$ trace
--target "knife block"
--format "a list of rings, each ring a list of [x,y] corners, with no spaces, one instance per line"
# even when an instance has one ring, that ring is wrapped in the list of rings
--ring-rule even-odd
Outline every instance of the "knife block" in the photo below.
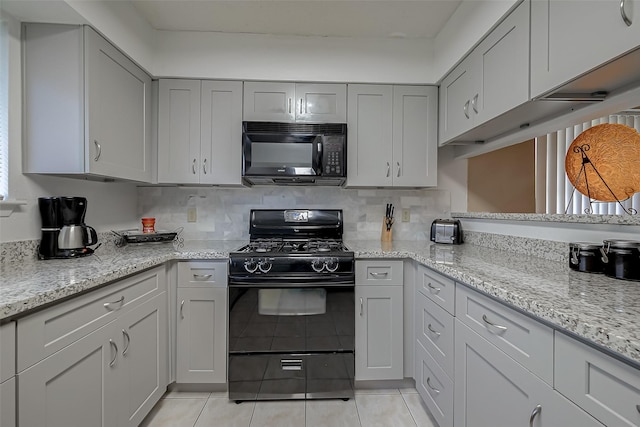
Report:
[[[381,235],[381,241],[384,242],[391,242],[392,240],[392,232],[393,228],[391,227],[388,231],[386,225],[385,217],[383,217]]]

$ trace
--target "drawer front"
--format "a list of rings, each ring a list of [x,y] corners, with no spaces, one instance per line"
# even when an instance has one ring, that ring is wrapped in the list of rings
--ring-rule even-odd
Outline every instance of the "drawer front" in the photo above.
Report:
[[[607,426],[640,426],[640,371],[605,354],[563,334],[556,332],[555,337],[555,388],[561,393],[581,407],[587,412]]]
[[[368,260],[366,261],[356,261],[356,285],[403,285],[403,261],[373,260]]]
[[[228,265],[228,261],[189,261],[178,263],[178,287],[227,287]]]
[[[417,340],[416,345],[415,379],[416,388],[421,397],[440,427],[453,427],[453,419],[454,383],[440,367],[419,342]]]
[[[16,353],[15,349],[16,325],[13,321],[0,326],[0,384],[15,375],[15,360]]]
[[[17,426],[16,417],[16,382],[15,378],[12,378],[4,383],[0,383],[0,427],[13,427]]]
[[[416,284],[417,289],[441,307],[452,315],[455,315],[455,281],[439,274],[420,264],[417,269]]]
[[[458,285],[456,292],[456,308],[457,318],[483,337],[549,384],[553,384],[553,330],[537,321],[464,286]]]
[[[416,340],[427,350],[449,377],[453,378],[454,366],[454,317],[437,305],[423,294],[420,292],[416,292],[416,311],[415,315],[416,323]]]
[[[18,330],[17,352],[18,356],[18,372],[23,370],[113,320],[121,313],[125,312],[152,297],[166,290],[166,277],[164,266],[159,266],[131,277],[121,280],[103,288],[55,305],[50,308],[18,320],[17,326]]]

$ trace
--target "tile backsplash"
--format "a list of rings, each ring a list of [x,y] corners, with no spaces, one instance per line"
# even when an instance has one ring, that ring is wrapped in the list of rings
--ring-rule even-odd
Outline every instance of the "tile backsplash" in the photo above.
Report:
[[[395,207],[396,222],[393,228],[394,240],[429,240],[430,223],[436,218],[450,216],[450,192],[443,190],[428,189],[422,190],[400,189],[347,189],[328,187],[256,187],[250,188],[140,187],[138,191],[138,212],[141,217],[156,217],[156,230],[173,230],[184,226],[183,235],[184,239],[239,240],[248,239],[249,209],[282,209],[307,208],[342,209],[344,213],[344,238],[349,239],[379,239],[386,203],[392,203]],[[196,208],[197,222],[187,222],[187,212],[189,208]],[[402,209],[410,209],[410,222],[401,222]]]

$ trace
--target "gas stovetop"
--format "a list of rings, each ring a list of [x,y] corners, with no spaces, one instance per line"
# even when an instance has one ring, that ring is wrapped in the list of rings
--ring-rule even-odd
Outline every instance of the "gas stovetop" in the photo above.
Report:
[[[322,278],[322,280],[352,280],[354,273],[354,254],[342,243],[342,210],[303,210],[252,210],[250,228],[251,234],[250,243],[230,253],[230,262],[229,273],[230,283],[262,278],[284,281],[289,280],[297,282]]]
[[[306,239],[302,240],[298,239],[288,240],[290,239],[265,238],[267,239],[258,239],[251,241],[248,245],[244,246],[236,251],[237,253],[261,255],[267,253],[274,256],[303,255],[311,256],[318,255],[327,255],[327,253],[343,253],[349,251],[341,241],[333,239]]]

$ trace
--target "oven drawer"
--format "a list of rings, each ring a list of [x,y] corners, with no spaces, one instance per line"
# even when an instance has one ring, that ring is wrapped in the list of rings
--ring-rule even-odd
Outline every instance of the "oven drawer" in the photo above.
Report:
[[[358,260],[356,263],[356,270],[355,275],[356,285],[403,285],[403,261],[375,260],[370,260],[362,261]]]
[[[274,353],[272,354],[229,354],[229,399],[238,401],[247,400],[310,399],[317,398],[353,398],[353,388],[354,360],[353,353],[302,354],[290,353]]]
[[[178,263],[178,287],[227,287],[227,273],[228,261],[186,261]]]

